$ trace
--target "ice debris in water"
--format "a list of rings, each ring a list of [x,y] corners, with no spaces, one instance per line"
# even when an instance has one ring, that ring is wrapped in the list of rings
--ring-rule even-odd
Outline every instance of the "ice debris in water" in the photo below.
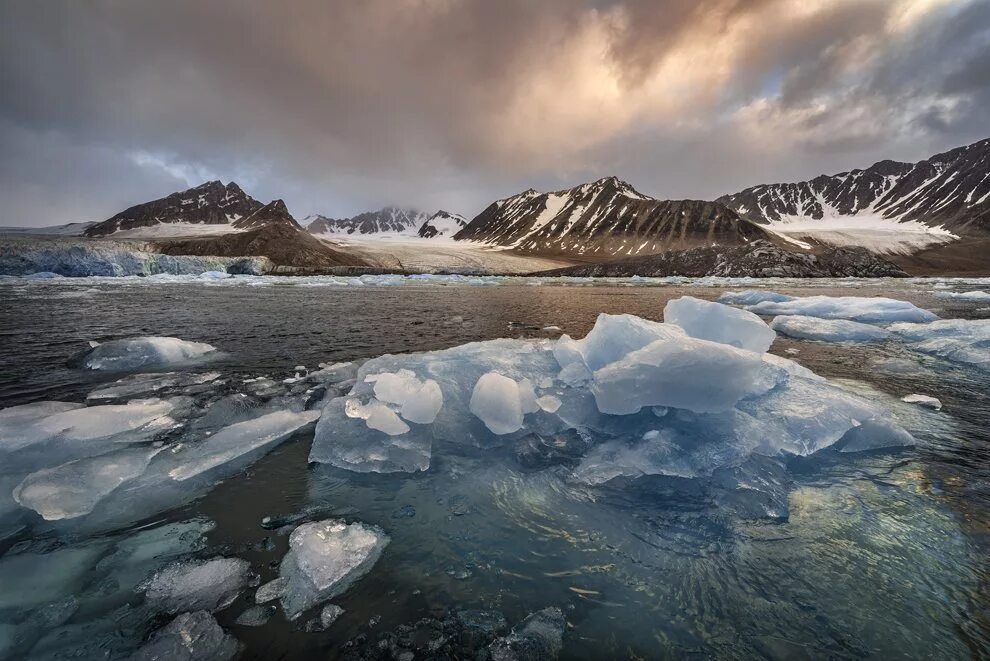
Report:
[[[138,374],[130,375],[107,386],[87,394],[87,402],[106,403],[140,397],[146,397],[166,389],[183,388],[207,384],[219,378],[220,372],[210,372],[201,374],[169,373]]]
[[[349,398],[345,404],[345,413],[347,417],[364,420],[368,428],[382,432],[389,436],[397,436],[408,432],[410,428],[394,411],[382,402],[373,397],[366,405],[356,398]]]
[[[150,447],[127,448],[101,455],[71,461],[53,468],[42,469],[28,475],[13,491],[13,497],[20,505],[34,510],[46,520],[73,518],[90,513],[101,499],[117,488],[142,474],[152,459],[162,449]]]
[[[352,393],[329,401],[318,426],[309,460],[352,470],[383,472],[427,470],[434,451],[464,445],[483,449],[509,444],[528,466],[572,463],[576,480],[597,485],[616,477],[665,474],[692,477],[710,476],[716,469],[741,463],[753,455],[811,454],[830,446],[861,422],[884,415],[877,405],[836,386],[789,359],[689,336],[681,327],[625,315],[602,314],[586,337],[578,341],[566,336],[556,340],[497,340],[473,343],[441,351],[381,357],[364,363]],[[374,398],[372,387],[362,377],[404,369],[436,381],[443,395],[443,405],[432,425],[410,424],[408,430],[391,436],[375,430],[345,413],[352,401]],[[567,458],[554,459],[555,440],[577,430],[588,442],[568,446]],[[744,331],[725,330],[723,338],[744,337],[753,327],[747,319]],[[734,315],[725,315],[723,323],[733,324]]]
[[[255,602],[258,604],[263,604],[281,597],[284,593],[289,581],[287,577],[279,577],[259,587],[255,594]]]
[[[769,326],[782,335],[799,339],[832,342],[866,342],[881,341],[886,339],[891,335],[887,330],[868,324],[846,320],[832,319],[823,319],[815,317],[792,315],[782,315],[774,318]]]
[[[179,365],[186,365],[216,357],[218,353],[214,346],[204,343],[187,341],[172,337],[151,337],[128,338],[100,343],[93,342],[90,349],[70,359],[68,366],[91,370],[112,371],[133,371],[149,368]]]
[[[142,587],[147,600],[153,607],[172,614],[195,610],[218,611],[230,606],[250,581],[250,566],[247,561],[236,558],[216,558],[210,560],[177,562],[166,567],[149,579]]]
[[[844,319],[866,323],[926,322],[938,319],[932,312],[916,307],[910,302],[881,297],[835,297],[819,295],[814,296],[775,301],[766,299],[756,303],[745,305],[745,309],[760,315],[791,315],[815,317],[825,319]]]
[[[695,298],[685,296],[668,302],[664,309],[664,322],[681,327],[691,337],[720,343],[751,351],[762,353],[768,351],[776,336],[775,332],[758,316],[750,312]]]
[[[915,404],[938,411],[942,409],[942,402],[937,398],[922,394],[910,394],[900,398],[903,402]]]
[[[280,600],[289,619],[295,619],[303,612],[344,592],[376,563],[390,538],[379,528],[355,522],[350,524],[331,519],[301,525],[292,532],[289,541],[289,551],[283,559],[280,568],[280,576],[287,579],[287,586]]]
[[[210,613],[203,611],[180,614],[168,624],[153,635],[150,640],[131,657],[132,661],[225,661],[234,657],[239,651],[239,643],[222,629]]]
[[[889,330],[903,340],[909,343],[912,349],[950,361],[969,364],[984,370],[990,370],[990,319],[974,320],[952,319],[923,324],[919,323],[900,323],[890,326]]]
[[[793,300],[795,297],[771,291],[759,290],[745,290],[736,292],[725,292],[718,297],[717,302],[728,305],[732,305],[747,306],[765,302],[783,302]]]
[[[497,639],[489,646],[489,653],[492,661],[550,660],[557,658],[562,648],[562,639],[566,622],[561,609],[554,607],[550,607],[529,615],[523,621],[516,625],[508,635]]]
[[[321,625],[324,629],[328,628],[344,613],[344,609],[337,605],[333,604],[327,604],[322,608],[320,615],[320,621]]]
[[[957,299],[967,301],[990,301],[990,292],[977,290],[960,293],[954,292],[940,291],[935,293],[936,298],[949,299]]]

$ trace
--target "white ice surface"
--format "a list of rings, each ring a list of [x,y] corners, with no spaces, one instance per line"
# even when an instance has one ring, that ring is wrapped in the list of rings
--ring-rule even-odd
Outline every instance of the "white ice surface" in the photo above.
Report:
[[[218,350],[210,344],[187,341],[172,337],[134,337],[95,344],[91,349],[78,359],[78,366],[90,370],[119,371],[134,371],[142,369],[193,364],[216,356]]]
[[[758,316],[748,311],[730,307],[722,304],[686,296],[668,302],[664,309],[664,322],[681,327],[691,337],[725,344],[739,348],[762,353],[768,351],[776,336],[773,330]]]
[[[823,341],[828,342],[869,342],[886,340],[890,334],[887,330],[868,324],[845,320],[793,315],[783,315],[774,318],[769,326],[779,334],[798,339]]]

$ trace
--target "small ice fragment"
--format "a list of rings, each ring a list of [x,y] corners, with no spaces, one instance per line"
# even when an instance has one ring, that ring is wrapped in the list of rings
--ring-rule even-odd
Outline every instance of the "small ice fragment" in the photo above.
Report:
[[[262,604],[281,597],[284,593],[289,581],[284,577],[279,577],[259,587],[256,592],[255,597],[255,603]]]
[[[537,398],[536,402],[539,408],[549,413],[555,413],[560,407],[562,403],[560,399],[552,395],[545,395]]]
[[[273,605],[263,606],[265,605],[255,605],[249,607],[239,615],[234,623],[243,626],[255,627],[262,626],[267,623],[276,612],[276,607]]]
[[[180,614],[170,623],[154,634],[150,640],[131,657],[132,661],[225,661],[236,656],[239,651],[239,643],[221,628],[212,615],[204,611]]]
[[[221,610],[229,606],[246,586],[249,580],[249,562],[236,558],[216,558],[212,560],[177,562],[167,566],[142,585],[147,601],[156,608],[172,614],[184,611],[200,610],[213,611]]]
[[[328,628],[344,613],[344,609],[337,605],[333,604],[327,604],[322,608],[320,615],[320,623],[324,629]]]
[[[901,447],[910,447],[916,444],[912,435],[895,423],[881,418],[866,419],[862,424],[851,429],[842,437],[838,443],[840,453],[847,453],[896,448]]]
[[[931,396],[920,394],[910,394],[901,398],[903,402],[915,404],[936,410],[936,411],[941,410],[942,404],[939,399]]]
[[[382,432],[390,436],[402,435],[410,430],[409,426],[399,418],[399,416],[386,405],[375,398],[371,398],[367,404],[362,404],[356,397],[346,400],[345,407],[345,413],[348,417],[364,419],[368,427]]]
[[[794,300],[794,297],[787,295],[771,291],[751,290],[746,290],[735,292],[726,292],[720,295],[717,301],[724,304],[745,306],[758,304],[764,302],[782,302]]]
[[[390,538],[379,528],[359,523],[346,524],[342,521],[331,520],[302,524],[292,532],[289,541],[290,549],[281,563],[280,575],[288,579],[286,590],[281,599],[283,607],[289,619],[296,619],[302,612],[347,590],[351,584],[367,573],[377,561]]]

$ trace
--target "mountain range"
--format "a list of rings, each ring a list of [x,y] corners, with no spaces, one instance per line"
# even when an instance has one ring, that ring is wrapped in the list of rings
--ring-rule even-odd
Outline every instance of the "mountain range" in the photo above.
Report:
[[[362,260],[350,254],[340,238],[393,236],[433,240],[441,238],[488,249],[588,263],[702,248],[730,249],[760,242],[798,253],[820,253],[833,247],[862,247],[902,264],[922,264],[930,272],[952,270],[952,264],[965,262],[965,269],[990,270],[990,143],[987,139],[912,163],[883,160],[869,167],[792,183],[761,184],[713,200],[660,200],[644,194],[614,176],[559,191],[541,192],[531,189],[492,203],[469,222],[461,215],[440,210],[431,215],[414,209],[391,206],[342,219],[319,215],[306,217],[304,230],[280,200],[263,205],[233,182],[213,181],[126,209],[102,222],[52,230],[67,234],[82,230],[85,236],[154,239],[160,249],[171,254],[269,254],[289,266],[323,268],[332,265],[360,265]]]

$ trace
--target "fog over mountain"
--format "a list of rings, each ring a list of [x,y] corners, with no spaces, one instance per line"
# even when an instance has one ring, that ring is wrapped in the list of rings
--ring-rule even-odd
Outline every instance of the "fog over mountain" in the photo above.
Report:
[[[260,200],[282,198],[297,219],[313,214],[347,217],[389,205],[456,210],[471,219],[491,202],[528,189],[559,190],[614,174],[652,198],[710,200],[766,182],[797,182],[887,159],[910,162],[985,138],[990,120],[990,3],[973,0],[827,0],[811,3],[782,0],[503,0],[385,0],[277,3],[225,0],[207,3],[14,2],[0,4],[0,225],[36,226],[105,219],[126,208],[213,180],[236,181]]]

